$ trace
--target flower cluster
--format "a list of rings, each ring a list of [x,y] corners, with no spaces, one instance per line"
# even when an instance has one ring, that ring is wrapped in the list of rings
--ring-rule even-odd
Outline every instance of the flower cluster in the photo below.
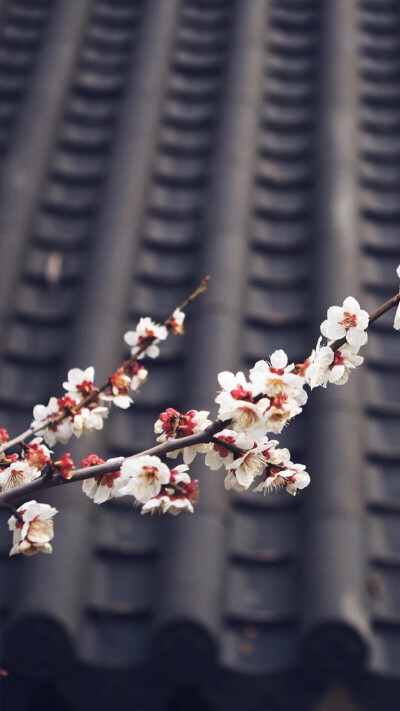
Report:
[[[303,365],[302,374],[311,389],[318,386],[326,387],[330,383],[341,385],[346,383],[349,377],[350,371],[363,363],[364,358],[358,355],[359,348],[366,343],[368,338],[366,332],[369,322],[369,316],[367,312],[361,309],[358,302],[352,297],[346,297],[342,307],[333,306],[328,309],[327,318],[321,325],[321,333],[328,341],[327,345],[322,345],[322,336],[318,341],[316,347]],[[333,347],[339,340],[344,342],[337,347]]]
[[[258,476],[263,476],[263,480],[252,491],[261,491],[265,494],[274,489],[284,487],[290,494],[295,495],[298,489],[304,488],[310,481],[310,477],[304,470],[304,465],[294,464],[290,461],[290,450],[277,448],[278,440],[269,440],[267,436],[260,437],[259,441],[255,441],[244,433],[238,433],[234,430],[222,430],[214,439],[212,447],[207,454],[205,460],[206,465],[215,470],[224,467],[227,471],[224,483],[226,489],[241,492],[248,490]]]
[[[165,412],[161,413],[154,426],[154,432],[160,436],[156,438],[158,442],[164,442],[170,439],[177,439],[202,432],[212,423],[208,418],[209,412],[205,411],[190,410],[184,415],[172,408],[168,408]],[[166,454],[166,456],[172,458],[176,458],[180,452],[183,452],[183,459],[185,464],[190,464],[193,460],[198,452],[205,453],[208,449],[207,443],[199,443],[199,444],[187,446],[182,449],[177,449]]]
[[[197,502],[198,494],[198,486],[197,481],[192,481],[188,473],[188,466],[184,464],[171,469],[156,456],[143,455],[126,459],[118,471],[96,476],[92,479],[85,480],[83,484],[83,491],[97,503],[102,503],[109,499],[124,496],[133,496],[136,503],[140,505],[142,514],[157,511],[163,513],[167,511],[175,515],[184,510],[193,512],[193,505]],[[105,462],[96,455],[90,455],[86,460],[82,461],[82,466],[89,467]]]
[[[0,455],[0,486],[2,491],[10,491],[10,490],[35,480],[41,476],[42,471],[51,460],[50,456],[51,452],[43,443],[42,438],[38,437],[33,439],[29,444],[24,447],[20,458],[17,454],[5,455],[4,453]]]
[[[294,372],[294,364],[288,365],[288,357],[281,349],[272,354],[269,361],[258,361],[249,373],[249,382],[247,382],[243,373],[239,371],[236,375],[226,371],[219,374],[218,379],[222,389],[215,399],[219,407],[218,417],[224,421],[230,420],[235,431],[247,433],[256,438],[270,432],[278,434],[288,422],[302,411],[302,406],[307,400],[307,395],[304,389],[304,379]]]

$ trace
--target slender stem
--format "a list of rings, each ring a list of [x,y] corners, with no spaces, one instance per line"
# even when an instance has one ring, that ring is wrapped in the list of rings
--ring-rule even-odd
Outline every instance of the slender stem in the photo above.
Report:
[[[0,454],[14,446],[23,442],[27,438],[38,432],[41,432],[51,424],[56,425],[72,413],[65,410],[56,417],[50,417],[42,422],[31,427],[16,437],[0,446]],[[90,404],[103,392],[110,386],[110,377],[101,387],[95,389],[76,404],[72,411],[76,412]],[[140,356],[157,337],[147,337],[143,342],[135,354],[128,359],[121,367],[124,372],[128,371],[137,361]],[[187,297],[178,308],[182,310],[192,303],[194,300],[206,290],[210,277],[206,276],[192,294]],[[169,329],[173,317],[173,313],[164,321],[164,325]]]

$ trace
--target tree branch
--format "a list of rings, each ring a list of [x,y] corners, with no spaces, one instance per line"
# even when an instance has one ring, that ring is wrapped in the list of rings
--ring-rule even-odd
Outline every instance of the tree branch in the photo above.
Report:
[[[0,493],[0,507],[9,507],[10,502],[43,490],[50,488],[58,487],[98,476],[102,476],[119,470],[125,460],[146,455],[163,456],[169,452],[193,445],[210,442],[215,434],[225,428],[227,423],[217,420],[204,430],[198,433],[177,439],[170,439],[151,448],[129,457],[122,457],[114,458],[102,464],[75,470],[71,479],[66,479],[55,473],[49,480],[44,476],[33,481],[10,490]]]

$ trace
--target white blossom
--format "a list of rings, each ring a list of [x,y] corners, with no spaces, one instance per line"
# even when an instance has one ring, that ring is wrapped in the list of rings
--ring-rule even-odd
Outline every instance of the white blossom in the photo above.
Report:
[[[146,502],[143,506],[141,512],[142,514],[159,512],[160,513],[168,513],[172,515],[177,515],[183,511],[194,512],[193,503],[196,503],[198,496],[198,486],[197,481],[191,481],[189,474],[187,473],[188,467],[186,464],[175,467],[170,473],[170,482],[163,486],[160,494]]]
[[[17,510],[22,517],[22,521],[19,521],[15,516],[11,516],[8,522],[9,530],[13,532],[13,546],[10,552],[10,556],[21,553],[28,556],[33,555],[39,552],[52,553],[52,547],[50,543],[54,534],[52,517],[57,513],[56,509],[46,504],[40,504],[33,500],[20,506]]]
[[[135,497],[139,503],[145,504],[150,499],[156,496],[160,493],[162,485],[168,483],[170,479],[170,470],[158,457],[150,455],[144,455],[136,457],[131,457],[125,460],[121,467],[121,473],[124,480],[123,485],[118,491],[120,496],[131,495]]]
[[[145,382],[148,376],[148,371],[144,366],[140,365],[132,376],[131,378],[130,389],[135,392],[139,390],[140,386]]]
[[[101,504],[108,500],[121,496],[121,472],[117,471],[97,476],[84,480],[82,484],[82,491],[97,504]]]
[[[249,431],[256,437],[261,435],[265,430],[265,423],[264,412],[270,401],[266,398],[262,398],[259,402],[254,402],[254,398],[256,393],[251,383],[247,382],[242,371],[235,374],[228,371],[224,371],[218,374],[218,380],[223,390],[215,397],[215,402],[219,405],[218,418],[224,421],[228,420],[232,420],[232,425],[235,430],[240,432]]]
[[[16,487],[18,487],[34,480],[41,476],[40,470],[32,466],[27,462],[22,460],[13,462],[5,469],[0,471],[0,486],[3,491],[7,491]]]
[[[227,491],[232,490],[238,493],[243,493],[247,491],[248,487],[240,484],[238,480],[234,471],[233,470],[229,470],[226,475],[224,481],[224,486]]]
[[[285,393],[281,393],[272,398],[268,407],[265,412],[266,420],[266,432],[271,432],[275,434],[279,434],[290,419],[301,413],[302,409],[298,404],[296,400]]]
[[[329,376],[329,368],[334,358],[334,353],[330,347],[321,345],[322,337],[320,337],[318,341],[315,349],[308,360],[304,373],[305,380],[312,389],[318,386],[326,387]]]
[[[208,426],[212,424],[208,418],[209,412],[205,411],[190,410],[186,414],[182,414],[173,408],[167,408],[165,412],[161,413],[154,426],[155,433],[160,435],[156,438],[158,442],[164,442],[170,439],[177,439],[204,431]],[[181,451],[183,455],[184,464],[190,464],[198,453],[206,453],[210,448],[209,443],[200,443],[166,453],[167,458],[176,458]]]
[[[334,341],[345,337],[348,343],[358,350],[362,346],[367,342],[367,335],[364,330],[368,328],[369,316],[367,312],[361,309],[359,304],[355,298],[350,296],[345,299],[342,307],[337,306],[333,306],[328,309],[327,318],[321,325],[321,331],[322,335],[330,340]]]
[[[81,427],[80,434],[74,431],[74,434],[79,437],[82,434],[87,434],[97,430],[101,430],[104,425],[104,419],[108,416],[109,412],[108,407],[96,407],[92,409],[88,408],[83,408],[80,413],[80,418],[79,423]]]
[[[219,440],[220,444],[213,443],[205,457],[205,464],[213,471],[220,469],[223,466],[229,465],[234,460],[234,455],[232,451],[224,447],[224,440],[229,444],[235,445],[238,435],[237,431],[226,429],[217,434],[216,437]]]
[[[124,336],[124,340],[131,348],[131,352],[132,356],[137,356],[138,359],[142,358],[146,355],[152,358],[158,357],[160,351],[156,344],[161,340],[166,340],[168,333],[167,328],[163,325],[157,324],[148,317],[144,317],[140,319],[135,331],[128,331]],[[139,353],[140,348],[143,346],[148,338],[153,339],[151,343],[147,346],[143,352]]]
[[[363,357],[358,355],[356,350],[346,342],[334,354],[334,358],[332,363],[329,367],[328,381],[337,385],[345,384],[349,377],[350,371],[363,363],[364,359]]]
[[[253,490],[256,492],[261,491],[265,494],[272,490],[284,487],[289,494],[296,495],[298,490],[302,489],[309,485],[310,481],[310,476],[305,470],[305,465],[297,464],[292,464],[290,461],[290,468],[283,470],[274,469],[273,467],[269,468],[269,475]]]
[[[229,471],[231,475],[234,474],[239,485],[247,490],[256,477],[262,474],[266,466],[267,461],[263,453],[266,444],[262,443],[256,445],[244,452],[242,456],[235,459],[229,466]]]
[[[94,367],[90,366],[84,370],[77,368],[70,369],[68,372],[68,380],[62,384],[64,388],[70,395],[79,402],[84,397],[93,392],[93,384],[95,372]]]
[[[286,354],[283,350],[276,350],[270,357],[270,362],[263,360],[258,361],[250,371],[250,379],[253,385],[255,394],[262,394],[272,398],[284,393],[295,399],[298,405],[304,405],[307,400],[307,394],[304,389],[304,380],[299,375],[292,373],[294,367],[293,363],[288,366],[288,358]]]
[[[70,417],[66,417],[61,421],[56,424],[48,421],[61,413],[57,398],[51,397],[47,406],[40,404],[36,405],[33,410],[34,419],[30,426],[40,435],[42,435],[44,440],[51,448],[58,441],[65,445],[74,433],[72,427],[72,422]],[[79,420],[74,424],[75,429],[80,430],[80,423]],[[41,430],[40,425],[44,425]]]

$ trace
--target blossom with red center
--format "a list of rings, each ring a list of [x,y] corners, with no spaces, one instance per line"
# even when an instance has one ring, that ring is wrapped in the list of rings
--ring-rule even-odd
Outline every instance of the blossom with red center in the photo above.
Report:
[[[167,408],[166,411],[162,412],[159,417],[154,426],[154,430],[156,434],[161,433],[161,437],[157,438],[157,441],[164,441],[170,438],[176,438],[176,439],[190,435],[194,433],[196,426],[196,422],[197,410],[190,410],[184,415],[173,408]]]
[[[351,369],[354,369],[363,363],[364,359],[363,357],[358,355],[356,349],[346,342],[339,349],[335,351],[333,361],[329,366],[328,382],[338,385],[345,384],[349,377]]]
[[[39,552],[52,553],[52,547],[50,543],[54,535],[52,517],[57,513],[56,509],[46,504],[40,504],[33,500],[21,505],[17,510],[23,520],[18,520],[15,516],[11,516],[8,522],[9,530],[13,532],[13,546],[10,552],[10,556],[21,553],[28,556],[36,554]]]
[[[120,496],[119,491],[121,476],[121,470],[104,474],[96,475],[83,481],[82,490],[89,498],[93,499],[95,504],[100,504],[110,499]],[[88,468],[105,463],[102,458],[95,454],[91,454],[81,461],[81,468]]]
[[[152,358],[158,357],[160,351],[157,344],[161,340],[166,340],[168,333],[167,329],[164,325],[156,324],[148,316],[140,319],[135,331],[130,331],[124,334],[124,341],[131,347],[131,355],[140,359],[146,355]]]
[[[40,477],[41,473],[38,469],[31,466],[27,461],[15,460],[5,469],[0,472],[0,486],[3,491],[7,491],[32,481]]]
[[[188,465],[181,465],[170,471],[170,482],[163,486],[160,492],[157,496],[150,499],[142,506],[141,514],[152,513],[168,513],[172,515],[177,515],[185,510],[193,513],[193,506],[197,503],[199,496],[199,489],[197,479],[192,481],[187,473]]]
[[[333,306],[328,309],[327,318],[321,325],[321,332],[323,336],[332,341],[345,338],[347,342],[357,350],[368,341],[366,332],[369,322],[369,316],[367,312],[361,309],[359,304],[355,298],[350,296],[344,300],[342,307],[337,306]]]
[[[217,437],[219,444],[214,442],[209,450],[206,454],[205,460],[205,464],[213,471],[220,469],[224,465],[233,461],[234,453],[229,449],[223,446],[224,441],[234,446],[238,433],[232,430],[224,430],[218,434]]]
[[[266,432],[272,432],[276,434],[280,433],[289,420],[302,412],[302,408],[298,405],[297,401],[286,393],[283,392],[272,398],[265,412],[266,422]]]
[[[37,434],[42,435],[44,440],[49,446],[53,446],[57,441],[66,444],[73,434],[80,436],[82,433],[82,419],[79,412],[66,416],[65,413],[70,413],[77,403],[67,395],[66,398],[59,398],[51,397],[47,406],[40,404],[36,405],[33,410],[34,421],[30,424],[32,428]],[[60,421],[56,421],[61,414],[63,417]]]
[[[46,464],[50,461],[50,457],[51,451],[43,443],[43,439],[40,437],[34,439],[25,447],[23,455],[24,460],[32,467],[42,470]]]
[[[287,469],[283,470],[274,466],[268,467],[266,478],[253,491],[261,491],[265,494],[283,487],[290,494],[295,496],[298,491],[309,485],[310,481],[310,476],[305,470],[305,465],[289,462]]]
[[[264,416],[263,414],[269,402],[268,398],[263,398],[255,402],[255,397],[256,393],[251,383],[247,382],[242,371],[235,374],[228,371],[224,371],[218,374],[218,380],[222,389],[214,400],[219,405],[218,418],[224,421],[231,420],[235,431],[242,432],[249,431],[255,436],[261,435],[265,430]]]
[[[74,468],[74,463],[71,457],[70,453],[66,453],[59,457],[59,458],[54,464],[58,471],[61,477],[65,479],[70,479],[73,475],[72,471]]]
[[[129,396],[129,391],[131,387],[131,377],[125,373],[123,369],[121,368],[110,376],[109,380],[111,388],[107,393],[101,395],[101,400],[111,402],[116,406],[126,410],[133,402],[133,399]]]
[[[0,443],[6,443],[10,438],[8,433],[6,429],[4,428],[0,428]]]
[[[208,418],[209,412],[205,411],[190,410],[186,414],[182,414],[173,408],[167,408],[165,412],[161,413],[154,426],[154,432],[160,436],[156,438],[158,442],[164,442],[170,439],[177,439],[201,432],[212,423]],[[206,453],[211,446],[206,443],[199,444],[190,446],[167,453],[167,458],[176,458],[181,450],[183,451],[183,457],[185,464],[190,464],[193,460],[198,452]]]
[[[254,445],[254,438],[248,436],[244,433],[239,433],[233,430],[224,430],[216,435],[216,437],[221,444],[213,442],[205,458],[205,463],[210,469],[214,471],[222,467],[229,468],[229,466],[234,459],[235,454],[231,449],[224,447],[223,443],[234,445],[239,452],[240,453],[252,448]]]
[[[95,391],[94,381],[95,369],[91,366],[83,370],[76,368],[70,369],[68,372],[68,380],[62,384],[63,386],[77,402],[90,395]]]

